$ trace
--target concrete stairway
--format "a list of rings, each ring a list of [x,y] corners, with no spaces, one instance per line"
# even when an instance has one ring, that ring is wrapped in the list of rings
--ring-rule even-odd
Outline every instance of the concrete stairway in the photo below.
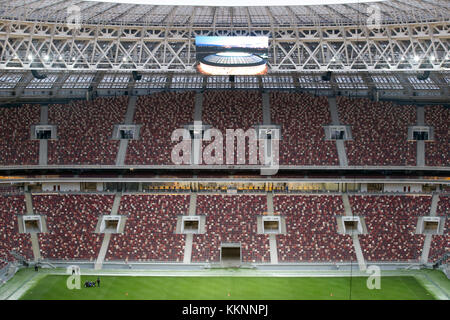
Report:
[[[264,93],[262,94],[262,98],[263,106],[262,104],[263,110],[263,124],[266,125],[270,125],[271,123],[271,117],[270,102],[270,98],[268,93]]]
[[[348,167],[348,162],[344,141],[340,140],[336,140],[336,146],[338,154],[339,162],[340,166]],[[340,123],[338,111],[337,107],[336,98],[334,97],[329,97],[328,100],[329,105],[329,109],[333,125],[340,125]]]
[[[184,253],[183,262],[183,263],[187,264],[191,263],[192,250],[193,238],[193,234],[187,234],[186,236]],[[193,217],[196,213],[197,194],[193,192],[190,196],[189,215]]]
[[[351,207],[349,201],[348,195],[346,194],[342,194],[342,198],[344,206],[345,214],[346,216],[350,216],[354,215],[352,213]]]
[[[94,267],[96,271],[102,269],[102,266],[108,249],[111,237],[111,234],[107,233],[104,236],[100,250]],[[121,193],[116,193],[110,215],[117,215],[121,199]]]
[[[203,125],[202,121],[203,99],[203,93],[199,92],[200,93],[196,93],[195,97],[194,114],[194,124],[195,126],[199,125],[199,126]],[[195,136],[192,142],[192,156],[191,158],[192,164],[197,165],[201,164],[202,140],[200,137]]]
[[[125,124],[133,124],[135,111],[136,108],[137,96],[130,96],[128,103],[128,105],[125,117]]]
[[[353,246],[354,248],[360,271],[365,271],[366,269],[366,264],[360,244],[358,234],[354,234],[356,235],[352,235]],[[342,198],[344,206],[345,214],[347,216],[353,216],[352,210],[351,207],[348,196],[347,194],[342,194]]]
[[[46,140],[40,140],[39,143],[39,165],[44,166],[48,165],[48,141]],[[40,110],[40,124],[44,125],[48,124],[48,106],[46,105],[41,105]]]
[[[431,246],[432,240],[433,235],[432,235],[426,234],[428,235],[425,235],[424,245],[422,251],[421,260],[420,258],[421,263],[427,263],[429,258],[429,254]],[[435,193],[432,197],[432,201],[430,209],[430,213],[429,216],[436,216],[437,214],[437,207],[439,200],[439,194]]]
[[[339,162],[340,166],[348,167],[348,161],[346,153],[345,145],[343,140],[336,140],[336,147],[337,149]]]
[[[338,115],[336,99],[335,97],[329,97],[328,99],[330,115],[331,115],[332,123],[334,125],[340,125],[339,115]]]
[[[186,237],[185,242],[184,255],[183,259],[183,263],[188,264],[192,263],[191,262],[192,252],[193,238],[193,234],[187,234]]]
[[[365,271],[367,267],[365,261],[360,244],[358,235],[352,235],[353,244],[359,267],[359,268],[361,271]]]
[[[416,144],[417,142],[416,149],[417,147],[416,154],[416,166],[425,166],[425,141],[417,141]],[[422,126],[424,125],[424,107],[419,107],[419,105],[416,109],[417,125]]]
[[[270,254],[271,264],[278,264],[278,251],[277,246],[276,235],[274,234],[270,234],[269,236]],[[267,203],[268,215],[274,215],[273,198],[273,194],[267,194]]]
[[[111,234],[104,234],[104,238],[99,252],[98,257],[95,263],[95,270],[99,270],[103,268],[102,267],[109,245],[110,240],[111,238]]]
[[[194,121],[202,121],[202,111],[203,97],[203,93],[199,92],[200,93],[196,93],[195,98]]]
[[[129,98],[128,105],[125,117],[125,124],[133,124],[135,111],[136,108],[137,96],[132,96],[130,97]],[[122,139],[121,141],[120,139],[118,151],[116,159],[116,165],[119,166],[123,166],[125,163],[126,154],[129,141],[124,139]]]
[[[31,233],[30,236],[32,244],[32,248],[34,259],[34,261],[38,261],[41,259],[39,242],[37,233]],[[31,193],[27,192],[25,194],[26,209],[27,215],[33,215],[34,213],[32,201],[32,197]]]

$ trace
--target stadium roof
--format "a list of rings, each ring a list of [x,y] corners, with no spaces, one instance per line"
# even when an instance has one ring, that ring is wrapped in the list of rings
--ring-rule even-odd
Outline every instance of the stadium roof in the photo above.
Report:
[[[19,88],[27,82],[30,70],[38,70],[47,74],[74,73],[80,72],[82,77],[92,80],[92,73],[99,77],[110,73],[131,75],[132,71],[168,76],[163,86],[168,88],[179,73],[193,74],[197,72],[195,37],[208,35],[223,36],[267,36],[269,40],[268,66],[270,75],[297,82],[297,76],[284,77],[276,73],[319,73],[331,71],[340,73],[419,72],[444,72],[447,76],[450,65],[450,2],[446,0],[388,0],[380,2],[318,5],[225,7],[137,4],[74,0],[0,0],[0,69],[14,73],[5,75],[5,90],[17,90],[8,82],[18,83]],[[448,87],[448,83],[441,79],[436,82]],[[249,77],[249,86],[255,86],[254,79]],[[372,20],[373,16],[380,18],[378,22]],[[43,82],[54,80],[51,76]],[[202,78],[196,86],[202,86]]]
[[[392,0],[365,3],[361,1],[343,4],[280,6],[261,6],[227,7],[222,6],[214,7],[209,6],[159,5],[109,2],[70,0],[0,0],[0,18],[6,19],[53,22],[66,22],[78,7],[81,14],[81,22],[87,24],[161,25],[171,25],[200,27],[213,25],[217,27],[276,26],[297,25],[301,26],[314,25],[359,25],[379,14],[382,24],[440,21],[450,21],[450,2],[446,0]],[[283,0],[277,1],[264,1],[260,0],[253,3],[271,3],[283,4]],[[152,0],[153,3],[162,3],[160,0]],[[123,0],[127,2],[133,2],[137,0]],[[233,2],[223,1],[229,4]],[[171,3],[170,0],[163,2]]]
[[[378,1],[387,1],[385,0],[314,0],[302,0],[300,4],[298,0],[230,0],[226,1],[218,0],[188,0],[190,1],[182,0],[88,0],[86,1],[107,2],[137,4],[162,5],[177,5],[186,6],[187,4],[191,6],[209,6],[218,7],[223,6],[234,7],[263,6],[287,6],[310,5],[344,4],[349,3],[375,2]]]

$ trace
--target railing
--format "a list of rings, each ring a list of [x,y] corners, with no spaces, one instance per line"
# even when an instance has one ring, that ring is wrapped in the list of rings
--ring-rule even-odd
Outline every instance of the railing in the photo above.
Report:
[[[10,254],[16,259],[17,259],[18,262],[23,263],[28,263],[28,259],[26,259],[26,258],[15,251],[13,250],[14,251],[10,251]]]
[[[10,279],[15,275],[19,268],[18,267],[16,263],[8,263],[6,266],[1,269],[0,270],[0,286],[7,282]]]
[[[433,264],[433,268],[437,268],[444,264],[447,264],[447,261],[450,257],[450,252],[447,252],[442,256]]]

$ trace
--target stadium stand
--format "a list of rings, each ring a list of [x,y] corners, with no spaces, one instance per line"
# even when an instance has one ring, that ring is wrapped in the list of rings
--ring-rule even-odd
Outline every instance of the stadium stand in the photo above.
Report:
[[[7,261],[15,261],[14,257],[10,253],[11,251],[15,251],[21,255],[28,259],[33,259],[31,240],[29,234],[19,234],[17,219],[16,215],[22,215],[26,213],[25,200],[23,195],[0,195],[0,259]]]
[[[450,253],[450,218],[449,220],[450,214],[450,196],[441,196],[438,203],[437,211],[437,215],[446,217],[446,220],[444,228],[444,235],[434,235],[432,239],[429,256],[429,261],[433,262],[442,257],[445,252]]]
[[[190,197],[186,195],[123,195],[119,209],[119,213],[127,216],[126,226],[123,234],[112,235],[105,261],[117,260],[134,261],[166,261],[179,262],[183,260],[185,241],[185,236],[181,234],[175,234],[177,222],[177,215],[186,215],[189,209],[189,201]]]
[[[349,165],[392,166],[416,166],[416,143],[407,141],[408,126],[416,124],[416,112],[414,106],[397,106],[390,102],[374,102],[364,98],[357,99],[339,96],[337,99],[338,109],[341,123],[352,126],[353,141],[347,141],[345,142]]]
[[[267,235],[261,235],[257,234],[257,215],[261,215],[267,211],[267,200],[265,196],[253,195],[198,195],[197,200],[197,215],[206,215],[206,233],[202,234],[194,235],[193,239],[192,254],[192,262],[220,262],[220,249],[222,243],[241,243],[241,258],[243,263],[254,262],[270,262],[269,241]]]
[[[425,141],[426,165],[433,166],[439,166],[448,167],[450,164],[450,130],[449,132],[450,124],[450,108],[446,108],[442,106],[429,106],[425,108],[425,124],[434,127],[434,141]]]
[[[0,108],[0,132],[0,165],[37,165],[39,158],[39,141],[34,141],[30,140],[30,136],[31,126],[39,123],[40,119],[40,109],[39,105],[29,105],[27,104],[20,107],[8,108],[4,107]]]
[[[354,216],[364,216],[367,227],[368,234],[360,235],[360,242],[364,256],[367,261],[415,261],[419,259],[421,254],[424,242],[424,235],[416,235],[415,232],[419,216],[424,216],[429,215],[431,203],[431,196],[384,196],[353,196],[349,197],[350,202]]]
[[[341,235],[337,233],[337,223],[335,217],[344,215],[344,207],[341,196],[304,196],[278,195],[273,198],[274,204],[274,210],[286,218],[286,235],[277,235],[278,255],[280,262],[342,262],[355,261],[356,257],[354,251],[351,237],[346,235]]]
[[[272,92],[270,95],[271,115],[273,124],[281,125],[282,140],[280,141],[279,160],[281,165],[339,165],[338,156],[336,146],[334,141],[325,141],[325,134],[322,126],[331,124],[331,116],[329,110],[327,97],[318,97],[305,93]]]
[[[35,213],[45,215],[47,219],[47,223],[48,233],[39,233],[39,237],[40,250],[42,258],[46,259],[69,260],[87,260],[92,261],[96,259],[103,239],[103,235],[94,233],[100,214],[110,214],[114,197],[111,195],[94,195],[64,194],[62,195],[33,195],[33,204]]]
[[[204,124],[210,125],[214,128],[220,130],[223,136],[223,163],[226,164],[226,129],[242,129],[244,132],[258,124],[262,124],[263,120],[262,111],[262,98],[261,93],[254,91],[209,91],[204,93],[203,104],[203,111],[202,120]],[[245,157],[238,159],[237,150],[237,142],[234,145],[234,152],[235,156],[232,164],[249,164],[249,149],[246,144]],[[205,147],[212,142],[203,142]]]
[[[139,141],[130,141],[128,147],[126,159],[126,164],[168,165],[172,165],[171,154],[172,148],[176,143],[171,141],[171,136],[173,131],[193,122],[194,104],[195,92],[161,92],[146,96],[142,96],[138,98],[136,106],[136,111],[134,119],[135,124],[142,124]]]
[[[352,125],[353,140],[345,142],[349,165],[398,166],[416,166],[416,142],[407,141],[407,127],[416,123],[415,106],[397,106],[390,102],[373,102],[367,99],[338,96],[337,100],[341,124]],[[53,165],[115,165],[119,142],[111,139],[113,125],[122,123],[126,112],[128,97],[118,97],[98,98],[91,102],[75,101],[68,105],[49,105],[49,123],[57,125],[57,140],[50,140],[48,146],[48,164]],[[323,126],[332,124],[326,97],[318,97],[305,93],[279,92],[270,92],[272,123],[282,125],[282,138],[279,147],[281,165],[340,165],[334,141],[325,141]],[[140,139],[129,142],[125,163],[129,165],[172,165],[171,152],[175,143],[169,140],[173,131],[193,122],[195,92],[161,92],[138,97],[134,123],[142,125]],[[225,129],[241,129],[245,131],[256,124],[262,124],[262,98],[260,92],[243,90],[235,91],[213,90],[204,93],[202,122],[220,130],[224,136],[224,164],[226,157]],[[0,165],[37,165],[39,157],[39,142],[30,140],[30,126],[39,123],[39,105],[24,105],[23,117],[16,108],[0,108],[0,116],[8,121],[0,123],[0,134],[5,138],[0,140]],[[434,127],[435,140],[426,142],[426,164],[430,166],[449,166],[449,110],[442,106],[430,106],[425,108],[425,123]],[[246,145],[246,153],[245,164],[249,164],[249,149]],[[235,144],[235,164],[238,164]],[[204,141],[204,147],[211,142]],[[15,141],[13,146],[9,141]]]
[[[278,195],[273,198],[274,211],[286,217],[286,234],[277,236],[278,252],[278,258],[280,262],[334,262],[355,261],[356,257],[353,248],[351,236],[341,235],[337,233],[337,223],[335,217],[344,215],[344,205],[340,196],[296,196]]]
[[[116,159],[119,142],[111,139],[114,124],[122,123],[125,115],[128,99],[125,95],[120,97],[98,98],[93,101],[75,101],[68,105],[52,105],[49,109],[49,123],[57,125],[57,132],[58,140],[53,140],[49,141],[48,150],[48,163],[61,165],[74,164],[80,165],[85,164],[114,164]]]

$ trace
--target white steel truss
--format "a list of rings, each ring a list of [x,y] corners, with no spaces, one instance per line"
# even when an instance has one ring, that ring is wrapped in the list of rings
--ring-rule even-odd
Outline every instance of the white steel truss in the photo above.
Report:
[[[294,27],[238,28],[220,28],[212,26],[203,28],[187,27],[175,27],[82,25],[79,29],[71,29],[67,24],[42,22],[30,22],[11,20],[0,20],[0,69],[18,70],[79,71],[99,71],[194,72],[196,63],[195,52],[195,35],[267,35],[269,39],[269,63],[271,72],[332,71],[348,72],[353,71],[438,71],[449,70],[450,64],[449,46],[450,42],[449,21],[383,25],[379,28],[364,26]]]

